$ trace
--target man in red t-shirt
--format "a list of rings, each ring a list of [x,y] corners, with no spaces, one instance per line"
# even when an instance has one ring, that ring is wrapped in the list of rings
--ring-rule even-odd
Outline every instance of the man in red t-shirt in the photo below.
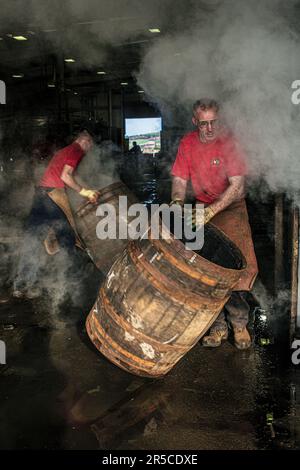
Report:
[[[73,143],[58,151],[52,158],[35,192],[32,208],[27,223],[16,276],[14,283],[13,296],[18,297],[25,296],[29,298],[37,297],[41,292],[37,285],[38,262],[33,256],[28,256],[28,245],[30,245],[32,253],[38,252],[38,246],[46,237],[49,227],[53,230],[60,246],[68,252],[70,258],[74,258],[76,237],[73,229],[70,224],[73,220],[67,196],[65,192],[66,186],[72,189],[91,202],[96,204],[98,197],[97,191],[83,187],[75,180],[74,173],[84,155],[93,147],[93,137],[85,130],[78,134]]]
[[[225,307],[228,319],[232,325],[234,333],[235,345],[240,349],[247,349],[251,344],[251,339],[246,326],[248,322],[249,308],[245,298],[245,292],[251,289],[257,274],[257,265],[244,197],[245,187],[245,176],[247,172],[245,157],[238,144],[228,130],[221,126],[219,119],[219,106],[216,101],[208,99],[202,99],[195,102],[193,106],[193,115],[192,122],[198,128],[183,137],[180,143],[175,161],[172,168],[173,181],[172,188],[172,203],[183,205],[188,181],[191,181],[196,200],[205,205],[204,214],[205,224],[211,220],[215,225],[223,230],[228,236],[241,250],[247,260],[247,267]],[[219,346],[228,335],[228,328],[223,310],[210,330],[210,334],[203,339],[203,345],[213,347]]]

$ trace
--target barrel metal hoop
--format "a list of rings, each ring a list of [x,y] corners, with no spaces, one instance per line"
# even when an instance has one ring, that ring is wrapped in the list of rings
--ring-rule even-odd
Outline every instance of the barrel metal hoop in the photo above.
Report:
[[[149,336],[133,327],[126,319],[117,314],[106,293],[104,289],[105,288],[101,288],[99,293],[103,307],[108,314],[116,324],[121,326],[124,330],[131,334],[136,338],[138,342],[145,342],[151,344],[156,348],[159,348],[161,352],[169,352],[175,350],[181,352],[186,352],[187,348],[186,346],[173,345],[170,343],[166,344],[159,341]]]
[[[180,271],[192,278],[201,282],[209,286],[214,287],[218,285],[218,288],[224,289],[224,293],[227,292],[228,288],[233,288],[237,282],[238,278],[241,274],[241,271],[236,271],[219,267],[220,266],[215,265],[215,271],[214,275],[218,278],[214,279],[206,274],[199,272],[199,266],[196,266],[196,263],[189,263],[189,260],[184,258],[181,253],[177,253],[181,256],[182,260],[178,258],[159,240],[151,239],[151,243],[155,246],[156,249],[162,252],[165,259],[166,259],[174,266]],[[222,269],[226,275],[228,286],[224,285],[221,280],[221,274],[217,272],[218,269]],[[213,263],[207,262],[210,266],[209,267],[211,271]],[[206,263],[207,260],[203,259],[203,263],[207,264]]]
[[[128,198],[134,200],[136,203],[136,199],[133,194],[126,186],[123,182],[116,182],[104,188],[99,190],[99,198],[101,201],[101,203],[106,202],[111,199],[111,198],[116,196],[116,194],[120,193],[120,195],[124,195],[124,191],[125,192]],[[88,200],[80,205],[76,211],[76,214],[79,215],[82,210],[89,206],[93,209],[95,205],[91,204]],[[106,199],[102,200],[103,196],[108,196]]]
[[[175,243],[179,241],[174,239],[174,245],[168,245],[159,240],[151,239],[151,242],[157,250],[163,252],[164,257],[169,260],[172,265],[190,277],[213,287],[217,285],[227,291],[228,288],[234,287],[243,270],[226,269],[196,255],[196,259],[193,260],[193,263],[190,262],[194,255],[192,253],[189,259],[184,256],[181,252],[176,251],[176,254],[180,256],[180,258],[173,253]],[[218,278],[222,275],[226,275],[226,279],[229,285],[227,286],[221,284],[219,280],[199,271],[199,263],[198,258],[200,258],[203,264],[207,266],[207,269],[214,270],[213,275]]]
[[[168,278],[156,267],[147,260],[145,256],[139,259],[137,253],[136,246],[130,245],[128,248],[128,253],[137,270],[159,291],[173,300],[192,309],[197,311],[199,308],[199,304],[207,303],[213,306],[219,305],[219,299],[208,298],[182,288],[180,291],[178,288],[178,284]]]
[[[117,351],[121,354],[128,359],[133,361],[132,364],[137,363],[143,364],[145,366],[153,368],[156,362],[151,361],[143,359],[131,353],[123,348],[118,344],[106,333],[95,314],[93,314],[93,322],[95,325],[94,331],[90,330],[93,336],[97,336],[101,338],[99,340],[101,343],[101,339],[107,342]]]
[[[128,356],[127,352],[118,346],[114,354],[107,340],[107,335],[101,327],[99,334],[95,334],[95,323],[97,323],[97,330],[98,328],[99,322],[92,310],[87,318],[86,325],[87,331],[95,347],[110,360],[119,367],[128,372],[129,371],[137,375],[142,376],[149,377],[149,376],[157,378],[165,376],[175,364],[171,362],[166,363],[164,366],[156,362],[144,361],[144,364],[141,364],[142,360],[138,356],[132,355]],[[147,362],[150,364],[145,364]],[[179,358],[176,362],[178,362]]]

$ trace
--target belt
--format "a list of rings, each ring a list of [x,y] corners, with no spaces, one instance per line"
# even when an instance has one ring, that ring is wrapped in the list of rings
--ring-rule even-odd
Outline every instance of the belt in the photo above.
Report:
[[[35,188],[36,192],[43,193],[41,194],[46,194],[54,190],[56,188],[50,187],[42,187],[40,186]]]

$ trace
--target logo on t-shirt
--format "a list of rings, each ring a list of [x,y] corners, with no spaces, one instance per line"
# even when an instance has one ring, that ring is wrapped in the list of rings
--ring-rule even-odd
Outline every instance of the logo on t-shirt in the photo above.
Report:
[[[211,164],[212,166],[216,166],[220,165],[220,159],[218,158],[214,158],[211,160]]]

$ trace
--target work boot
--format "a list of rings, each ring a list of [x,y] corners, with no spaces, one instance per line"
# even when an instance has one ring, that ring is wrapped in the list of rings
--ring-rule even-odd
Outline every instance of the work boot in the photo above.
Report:
[[[20,289],[14,289],[12,292],[12,296],[15,298],[23,298],[24,296],[24,291]]]
[[[15,298],[22,299],[26,298],[32,300],[41,297],[42,293],[41,289],[40,289],[37,287],[28,287],[30,288],[26,288],[18,289],[18,288],[13,290],[12,295]]]
[[[202,341],[202,345],[205,347],[217,347],[221,345],[222,341],[223,341],[227,340],[228,336],[228,328],[226,323],[223,324],[225,325],[214,325],[210,330],[210,331],[209,335],[205,336]]]
[[[0,292],[0,304],[8,303],[10,301],[10,297],[11,297],[9,292]]]
[[[42,292],[40,288],[38,287],[29,287],[25,292],[25,296],[26,298],[31,300],[36,299],[42,296]]]
[[[48,232],[47,236],[44,241],[44,246],[46,251],[48,255],[52,256],[59,252],[60,251],[60,247],[54,231],[54,230],[50,228]]]
[[[248,349],[251,345],[251,338],[249,333],[246,327],[233,327],[234,337],[234,342],[235,346],[239,349]]]

